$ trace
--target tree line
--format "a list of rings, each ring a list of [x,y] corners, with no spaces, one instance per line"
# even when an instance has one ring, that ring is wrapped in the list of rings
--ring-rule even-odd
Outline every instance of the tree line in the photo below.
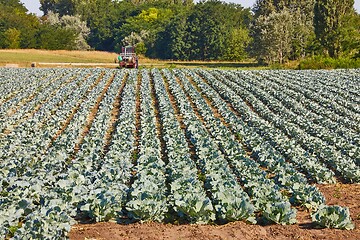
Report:
[[[119,52],[123,45],[134,45],[139,53],[151,58],[182,60],[220,60],[239,61],[249,58],[255,58],[260,62],[270,64],[296,60],[318,55],[336,58],[341,57],[360,58],[360,16],[354,9],[354,0],[257,0],[253,8],[245,8],[238,4],[224,2],[217,0],[202,1],[195,3],[191,0],[46,0],[40,0],[43,16],[39,18],[32,14],[28,14],[26,8],[17,0],[0,0],[0,48],[78,49],[86,50],[91,49]]]
[[[0,48],[4,49],[8,48],[11,49],[24,48],[47,49],[55,50],[56,49],[73,49],[77,48],[76,43],[80,46],[79,37],[81,34],[77,28],[82,25],[86,27],[86,23],[80,20],[80,18],[72,16],[65,16],[60,20],[55,18],[59,16],[58,14],[52,14],[39,18],[32,14],[27,14],[28,10],[21,4],[19,0],[0,0]]]

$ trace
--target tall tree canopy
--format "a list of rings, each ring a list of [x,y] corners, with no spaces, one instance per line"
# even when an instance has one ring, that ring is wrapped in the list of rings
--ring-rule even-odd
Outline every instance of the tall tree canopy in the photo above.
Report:
[[[289,60],[296,60],[315,55],[327,55],[333,57],[351,57],[356,58],[360,56],[360,16],[353,9],[354,0],[257,0],[252,11],[239,5],[218,0],[204,0],[195,2],[190,0],[40,0],[44,16],[40,18],[28,13],[20,0],[0,0],[0,48],[92,49],[117,52],[125,45],[135,45],[138,53],[152,58],[186,60],[222,60],[239,61],[251,56],[264,63],[283,63]]]
[[[246,57],[246,49],[250,41],[249,33],[247,29],[252,17],[249,9],[245,9],[239,5],[235,4],[229,4],[222,2],[214,0],[210,1],[204,1],[197,4],[189,11],[183,12],[172,19],[172,20],[158,36],[157,52],[159,58],[165,58],[189,60],[219,60],[223,59],[232,60],[240,60]]]
[[[21,0],[0,0],[0,48],[29,48],[52,49],[72,49],[76,48],[78,38],[76,37],[77,30],[69,27],[71,22],[73,22],[74,18],[67,18],[68,24],[64,25],[58,24],[52,24],[47,17],[40,19],[34,15],[27,13],[28,11],[20,1]]]
[[[313,19],[314,15],[314,0],[257,0],[253,10],[254,12],[255,18],[252,29],[252,34],[254,39],[253,52],[254,56],[263,61],[270,63],[275,62],[282,62],[289,59],[297,59],[303,57],[305,57],[307,49],[314,37]],[[272,43],[277,42],[277,44]]]
[[[353,20],[356,19],[356,14],[353,7],[354,5],[354,0],[317,0],[314,8],[315,14],[314,21],[315,31],[316,35],[322,46],[326,52],[330,57],[338,57],[343,50],[342,42],[344,38],[348,37],[345,32],[349,25],[349,20]]]
[[[41,8],[46,16],[50,11],[58,13],[60,17],[67,15],[80,15],[90,29],[90,33],[87,38],[89,45],[97,50],[118,51],[123,44],[135,44],[140,51],[150,57],[180,59],[222,59],[239,60],[247,56],[246,50],[251,40],[248,29],[252,16],[249,9],[244,9],[240,5],[230,4],[216,0],[202,1],[196,4],[191,0],[152,0],[148,1],[136,0],[115,1],[111,0],[41,0]]]

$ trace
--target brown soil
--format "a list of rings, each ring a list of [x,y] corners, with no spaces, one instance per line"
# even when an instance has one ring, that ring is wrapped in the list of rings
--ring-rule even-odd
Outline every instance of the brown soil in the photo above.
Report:
[[[42,90],[42,89],[46,89],[49,85],[59,80],[60,78],[59,76],[55,76],[54,79],[53,79],[44,85],[42,85],[33,91],[30,96],[25,97],[15,106],[8,110],[7,115],[9,117],[10,117],[16,113],[20,108],[28,103],[34,99],[36,95],[41,94]],[[44,77],[39,80],[42,81],[48,77],[48,76]],[[16,95],[17,94],[13,95],[16,96]]]
[[[298,211],[298,224],[289,226],[275,225],[262,226],[258,225],[252,225],[242,222],[235,222],[224,225],[176,225],[155,223],[151,223],[123,225],[112,223],[82,224],[73,226],[69,236],[71,240],[98,239],[109,239],[113,240],[128,239],[141,239],[145,240],[166,239],[172,239],[176,240],[183,239],[239,239],[248,240],[257,239],[266,240],[291,239],[306,240],[310,239],[337,240],[343,239],[350,240],[360,240],[360,184],[352,184],[350,185],[340,184],[334,185],[317,185],[325,196],[329,205],[334,205],[349,206],[352,219],[356,226],[354,230],[349,231],[345,230],[329,229],[317,229],[311,222],[310,214],[305,211]]]
[[[86,123],[81,134],[76,143],[74,149],[74,157],[80,149],[80,147],[82,144],[86,136],[89,132],[91,128],[93,122],[97,114],[100,107],[100,104],[113,81],[114,81],[115,75],[114,73],[107,82],[105,86],[101,93],[97,98],[95,103],[90,111],[90,112],[87,117]]]
[[[121,111],[120,107],[122,100],[122,94],[126,84],[128,76],[128,74],[126,74],[123,78],[122,83],[118,92],[117,92],[111,113],[111,117],[107,130],[105,134],[104,141],[105,143],[103,156],[104,154],[104,157],[109,150],[111,144],[112,138],[118,124],[119,124],[118,119]]]
[[[52,140],[48,148],[50,148],[53,143],[65,130],[70,123],[71,121],[74,117],[76,113],[80,108],[82,103],[85,101],[85,96],[87,96],[101,81],[105,73],[103,71],[93,84],[89,87],[84,95],[83,95],[84,97],[80,98],[80,99],[75,107],[71,110],[70,114],[67,118],[62,125],[62,126],[52,138]],[[83,81],[86,81],[84,80],[90,76],[88,75],[87,75]]]

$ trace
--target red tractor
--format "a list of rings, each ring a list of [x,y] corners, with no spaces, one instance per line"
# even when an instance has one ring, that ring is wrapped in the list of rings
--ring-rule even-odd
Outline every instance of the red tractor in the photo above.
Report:
[[[135,47],[131,46],[125,46],[127,47],[122,47],[122,51],[119,55],[118,57],[119,65],[120,68],[138,68],[138,58],[135,52]]]

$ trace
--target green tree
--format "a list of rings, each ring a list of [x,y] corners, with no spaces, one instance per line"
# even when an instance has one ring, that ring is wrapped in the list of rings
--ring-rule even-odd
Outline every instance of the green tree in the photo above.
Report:
[[[186,55],[189,56],[189,60],[215,60],[220,59],[223,57],[225,50],[226,39],[228,31],[226,23],[226,10],[227,5],[219,1],[211,0],[212,1],[200,2],[194,7],[193,11],[189,16],[187,22],[187,29],[185,39]]]
[[[270,64],[275,63],[283,63],[289,58],[291,50],[293,19],[291,13],[286,9],[284,9],[280,12],[274,12],[266,16],[261,15],[257,18],[255,23],[256,31],[260,33],[254,42],[254,48],[253,50],[256,55],[257,59],[261,62],[265,62]]]
[[[9,47],[9,39],[10,35],[15,36],[18,35],[14,33],[20,33],[15,42],[16,47],[25,48],[35,48],[36,46],[35,34],[40,23],[36,16],[31,14],[27,14],[27,10],[19,0],[0,0],[0,48],[5,48]],[[13,31],[16,29],[18,31]]]
[[[314,13],[314,24],[316,36],[325,51],[325,53],[331,57],[337,57],[341,54],[342,50],[342,37],[341,31],[347,24],[346,20],[347,20],[349,16],[354,14],[354,0],[317,0],[315,4]]]
[[[122,26],[130,16],[134,16],[136,14],[134,6],[130,3],[126,1],[120,1],[120,2],[109,0],[92,0],[87,2],[83,1],[77,0],[78,1],[75,5],[75,13],[80,15],[83,21],[85,21],[90,29],[90,33],[87,39],[88,44],[93,48],[99,50],[109,51],[113,51],[116,45],[121,42],[121,38],[119,36],[119,32]]]
[[[6,30],[4,34],[5,42],[5,47],[11,49],[16,49],[20,48],[20,38],[21,32],[15,28],[10,28]]]
[[[245,49],[236,48],[242,44],[246,45],[247,38],[243,35],[244,31],[240,33],[240,29],[246,30],[251,21],[251,16],[250,9],[245,9],[241,6],[237,4],[229,4],[224,2],[214,1],[204,1],[199,3],[192,7],[185,8],[184,11],[179,11],[171,20],[164,30],[158,33],[155,46],[158,59],[159,58],[182,60],[191,60],[196,59],[200,60],[223,59],[235,58],[232,56],[224,56],[229,52],[229,44],[233,44],[230,48],[234,48],[234,52],[238,54]],[[245,42],[240,42],[242,38]]]
[[[259,43],[260,39],[265,37],[261,35],[265,33],[265,31],[262,31],[261,26],[256,26],[257,23],[263,22],[264,18],[269,16],[275,13],[279,13],[283,11],[286,11],[290,13],[292,18],[291,41],[291,51],[287,54],[286,59],[297,59],[305,57],[308,49],[314,38],[313,20],[314,14],[313,7],[314,9],[314,0],[257,0],[257,1],[253,10],[255,14],[255,19],[252,30],[252,35],[254,39],[254,50],[253,54],[256,55],[260,51],[262,46]],[[256,21],[261,17],[263,19],[260,21]]]
[[[48,23],[42,23],[38,31],[36,36],[37,40],[37,48],[43,49],[56,50],[70,50],[74,49],[74,44],[76,40],[76,34],[73,30],[60,27],[60,26],[55,25],[51,25]]]
[[[28,11],[24,5],[19,1],[21,0],[0,0],[1,9],[8,11],[10,10],[15,12],[19,14],[19,13],[24,14]]]
[[[189,47],[186,46],[185,38],[187,33],[187,13],[183,12],[185,13],[178,15],[167,25],[163,31],[159,32],[156,41],[155,47],[157,55],[156,57],[162,59],[186,60],[190,58],[186,51]]]
[[[341,46],[343,55],[347,56],[360,58],[360,16],[358,13],[354,12],[352,14],[348,14],[344,17],[343,21],[346,22],[340,30],[340,32]]]
[[[135,5],[150,4],[155,6],[156,5],[160,5],[164,6],[169,5],[179,5],[188,6],[193,5],[193,0],[128,0],[126,1],[130,2]]]
[[[249,35],[249,30],[245,28],[234,28],[231,32],[229,37],[225,45],[226,45],[226,49],[223,58],[227,60],[233,60],[231,61],[239,60],[243,60],[247,58],[248,57],[247,50],[248,47],[251,41],[251,37]]]
[[[121,40],[117,42],[122,43],[126,38],[131,39],[131,35],[136,36],[140,36],[141,40],[137,42],[143,42],[147,50],[146,55],[152,57],[156,57],[155,44],[156,39],[159,33],[164,30],[166,25],[172,20],[170,19],[174,16],[174,12],[171,9],[151,7],[147,9],[143,9],[137,16],[126,18],[126,23],[121,26],[119,38],[120,36]]]
[[[74,15],[75,13],[74,3],[79,0],[40,0],[40,10],[44,12],[44,15],[48,15],[50,11],[51,12],[52,12],[60,14],[60,16],[67,15]]]
[[[255,18],[257,18],[261,16],[267,16],[276,11],[277,10],[275,5],[274,4],[274,0],[256,0],[255,5],[254,3],[253,11],[255,15]]]
[[[74,44],[73,49],[80,50],[87,50],[91,47],[87,44],[86,39],[90,32],[90,29],[89,29],[84,21],[81,21],[80,16],[75,16],[63,15],[61,18],[58,13],[54,13],[50,11],[46,17],[46,23],[62,28],[69,29],[67,30],[72,30],[77,36]]]

